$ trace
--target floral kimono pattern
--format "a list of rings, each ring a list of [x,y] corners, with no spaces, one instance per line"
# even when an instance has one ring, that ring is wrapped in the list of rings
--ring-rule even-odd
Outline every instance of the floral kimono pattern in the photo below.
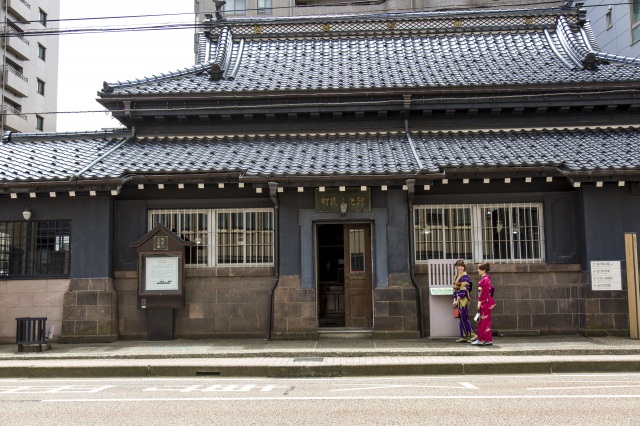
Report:
[[[480,316],[480,320],[478,324],[478,331],[477,329],[478,339],[482,342],[492,342],[492,321],[491,317],[492,309],[495,307],[496,303],[493,298],[493,292],[494,288],[491,284],[489,275],[485,275],[478,284],[478,300],[481,304],[479,312]]]
[[[459,325],[460,337],[463,339],[471,339],[475,338],[475,334],[468,317],[469,311],[470,300],[471,282],[469,277],[466,272],[461,273],[456,276],[453,288],[453,299],[460,313],[459,318]]]

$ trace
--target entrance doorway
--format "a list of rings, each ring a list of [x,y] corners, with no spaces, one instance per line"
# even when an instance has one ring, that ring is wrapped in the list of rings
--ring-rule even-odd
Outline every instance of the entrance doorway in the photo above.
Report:
[[[344,327],[367,328],[373,325],[372,291],[371,238],[371,224],[319,224],[317,228],[317,258],[318,318],[320,327]]]

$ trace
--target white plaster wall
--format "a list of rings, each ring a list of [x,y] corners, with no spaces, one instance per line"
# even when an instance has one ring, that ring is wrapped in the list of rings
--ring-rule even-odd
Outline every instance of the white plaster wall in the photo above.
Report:
[[[64,295],[69,287],[69,279],[45,280],[0,280],[0,342],[9,343],[15,342],[16,332],[16,318],[23,317],[47,317],[47,325],[52,324],[54,328],[54,334],[51,340],[56,340],[60,334],[62,326],[63,305]]]

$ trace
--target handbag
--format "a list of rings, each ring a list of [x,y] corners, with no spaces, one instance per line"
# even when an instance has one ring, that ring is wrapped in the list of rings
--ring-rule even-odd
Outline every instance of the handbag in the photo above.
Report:
[[[453,311],[453,317],[455,318],[459,318],[460,316],[460,310],[457,308],[456,307]]]

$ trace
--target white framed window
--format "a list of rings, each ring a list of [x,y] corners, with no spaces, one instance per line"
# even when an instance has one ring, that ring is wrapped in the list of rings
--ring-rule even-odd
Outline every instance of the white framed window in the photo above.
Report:
[[[256,209],[174,209],[150,210],[148,220],[150,231],[156,224],[162,224],[185,240],[194,244],[187,248],[185,264],[192,267],[223,266],[273,266],[274,258],[274,210],[269,208],[260,208]]]
[[[256,0],[258,1],[257,6],[257,13],[258,15],[265,14],[272,14],[272,0]]]
[[[48,14],[44,11],[41,9],[39,9],[39,20],[40,24],[46,27],[47,26],[47,22]]]
[[[230,15],[246,15],[246,0],[226,0],[226,4],[224,6],[224,10],[225,14]]]
[[[44,96],[45,92],[45,82],[39,79],[37,79],[37,93]]]
[[[46,46],[45,48],[42,44],[38,43],[38,58],[44,61],[46,60]]]
[[[631,21],[632,43],[640,41],[640,0],[632,0],[630,7],[631,7]]]
[[[41,115],[36,115],[36,129],[40,131],[43,131],[44,129],[44,117],[40,116]]]
[[[507,204],[474,204],[422,205],[414,206],[413,216],[414,232],[414,253],[416,263],[425,263],[431,259],[464,259],[476,262],[487,261],[498,263],[509,263],[540,262],[544,260],[544,233],[541,203],[509,203]]]

